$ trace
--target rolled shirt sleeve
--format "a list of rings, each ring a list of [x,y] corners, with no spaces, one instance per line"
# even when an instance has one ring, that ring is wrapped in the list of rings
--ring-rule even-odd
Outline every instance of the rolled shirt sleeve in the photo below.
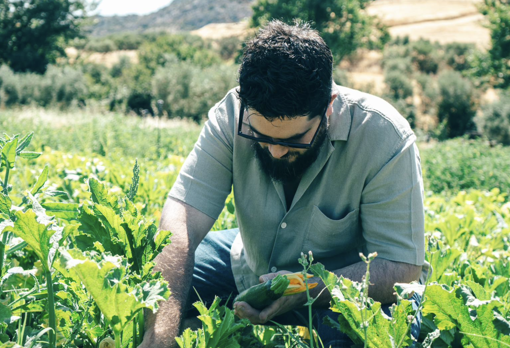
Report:
[[[230,94],[210,110],[207,121],[192,151],[184,163],[176,181],[171,190],[169,196],[192,206],[212,218],[217,219],[223,208],[227,197],[231,191],[232,185],[232,162],[234,125],[235,121],[232,113],[228,116],[227,109],[234,107],[231,100],[232,96]]]
[[[389,159],[372,179],[366,185],[361,195],[360,214],[363,236],[366,242],[366,249],[368,253],[377,252],[379,257],[393,261],[402,262],[417,265],[423,265],[425,261],[423,186],[419,153],[413,135],[402,140],[396,147]]]

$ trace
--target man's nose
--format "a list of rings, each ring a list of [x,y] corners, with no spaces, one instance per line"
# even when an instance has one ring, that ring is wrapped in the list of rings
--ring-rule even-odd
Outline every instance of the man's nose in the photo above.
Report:
[[[289,150],[288,147],[283,146],[279,145],[275,145],[269,144],[268,147],[268,149],[271,154],[273,158],[279,159],[281,158],[288,153]]]

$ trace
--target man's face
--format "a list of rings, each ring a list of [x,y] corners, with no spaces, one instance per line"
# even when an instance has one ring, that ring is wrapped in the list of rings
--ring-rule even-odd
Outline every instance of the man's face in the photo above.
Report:
[[[299,139],[305,143],[310,142],[317,131],[317,134],[311,148],[307,149],[299,149],[290,147],[259,142],[254,143],[255,152],[260,164],[262,170],[274,180],[286,183],[294,182],[302,177],[305,172],[315,161],[319,154],[320,148],[327,137],[327,123],[325,119],[321,125],[321,117],[327,116],[319,116],[309,120],[308,117],[300,117],[289,119],[269,121],[255,112],[250,112],[249,121],[251,126],[258,134],[272,138],[276,140],[292,142],[294,140]]]

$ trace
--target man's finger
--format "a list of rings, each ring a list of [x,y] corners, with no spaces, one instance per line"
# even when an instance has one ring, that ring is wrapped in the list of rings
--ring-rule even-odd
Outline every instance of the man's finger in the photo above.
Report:
[[[281,305],[280,301],[277,300],[261,311],[259,315],[259,319],[264,322],[266,322],[270,320],[278,314]]]
[[[248,305],[246,302],[236,302],[234,305],[234,312],[239,318],[244,319],[248,319],[253,324],[263,324],[260,320],[259,315],[260,317],[260,311],[257,310]]]

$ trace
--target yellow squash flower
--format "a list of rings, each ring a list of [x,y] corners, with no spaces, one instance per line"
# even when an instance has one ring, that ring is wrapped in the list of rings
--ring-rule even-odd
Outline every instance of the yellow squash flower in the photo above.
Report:
[[[287,296],[297,294],[306,291],[306,287],[303,274],[299,272],[295,272],[297,273],[285,274],[283,275],[290,280],[290,283],[282,296]],[[315,288],[319,283],[309,283],[307,288],[311,289]],[[306,274],[308,279],[314,276],[310,274]]]

